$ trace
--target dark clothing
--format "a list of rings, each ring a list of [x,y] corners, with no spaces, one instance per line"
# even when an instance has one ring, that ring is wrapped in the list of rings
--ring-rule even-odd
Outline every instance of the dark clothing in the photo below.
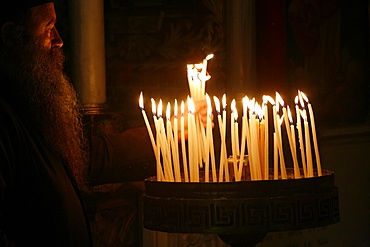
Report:
[[[0,97],[0,246],[4,246],[7,241],[15,243],[15,246],[59,246],[63,247],[74,246],[79,247],[92,246],[90,229],[84,205],[77,187],[68,167],[64,164],[51,147],[47,145],[35,126],[28,122],[12,108],[16,107]],[[154,154],[146,130],[141,129],[111,136],[101,136],[94,139],[92,149],[92,162],[90,166],[90,172],[94,183],[115,182],[128,180],[143,179],[154,174]]]

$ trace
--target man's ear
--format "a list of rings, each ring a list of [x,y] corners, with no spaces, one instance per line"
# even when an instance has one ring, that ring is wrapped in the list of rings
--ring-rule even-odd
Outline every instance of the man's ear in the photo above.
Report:
[[[7,46],[11,46],[14,45],[14,41],[17,39],[17,35],[15,29],[15,24],[12,22],[6,22],[2,24],[1,29],[1,39],[3,43]]]

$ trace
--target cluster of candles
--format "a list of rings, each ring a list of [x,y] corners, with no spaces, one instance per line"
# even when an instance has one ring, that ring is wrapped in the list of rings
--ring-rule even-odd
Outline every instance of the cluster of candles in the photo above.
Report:
[[[213,98],[219,129],[215,130],[213,126],[213,115],[212,100],[205,92],[205,82],[211,78],[206,72],[206,62],[213,56],[207,56],[202,64],[188,65],[188,77],[191,96],[187,98],[186,103],[182,100],[180,106],[180,114],[178,114],[178,101],[174,100],[173,115],[171,117],[171,103],[167,103],[165,120],[162,114],[163,108],[162,100],[157,104],[155,100],[151,98],[155,135],[154,135],[144,108],[144,102],[142,93],[140,94],[139,103],[152,145],[156,159],[157,181],[184,182],[218,182],[241,181],[244,173],[248,173],[250,180],[288,179],[283,141],[288,139],[291,159],[293,163],[293,178],[311,177],[315,176],[313,159],[316,158],[316,176],[322,176],[321,165],[316,133],[313,109],[306,95],[300,90],[295,98],[295,109],[296,121],[294,122],[290,108],[286,105],[278,92],[274,98],[264,94],[261,105],[255,98],[251,99],[246,95],[242,100],[243,115],[239,117],[235,99],[230,102],[230,132],[231,153],[228,159],[226,136],[227,110],[226,95],[224,94],[221,101],[215,96]],[[195,111],[195,101],[205,99],[207,103],[207,120],[205,128],[200,120],[200,116]],[[214,131],[219,131],[220,140],[219,161],[215,160]],[[270,151],[273,155],[273,166],[270,170]],[[242,125],[239,129],[239,120]],[[284,133],[288,138],[283,138]],[[296,152],[300,149],[300,155]],[[271,118],[269,113],[272,109]],[[268,121],[272,121],[270,126]],[[281,130],[285,127],[286,131]]]

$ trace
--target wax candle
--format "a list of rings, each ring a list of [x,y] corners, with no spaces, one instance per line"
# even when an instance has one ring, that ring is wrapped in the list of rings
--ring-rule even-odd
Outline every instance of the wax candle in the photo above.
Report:
[[[301,117],[299,105],[299,99],[297,95],[295,98],[295,104],[297,121],[296,125],[298,133],[298,137],[300,148],[301,158],[303,173],[304,177],[307,177],[307,170],[306,161],[305,148],[303,136],[302,126],[301,121]]]
[[[164,180],[167,181],[174,181],[173,173],[172,168],[168,146],[169,145],[167,141],[163,118],[162,117],[162,100],[160,100],[158,106],[158,111],[157,109],[158,117],[158,125],[160,130],[159,134],[161,135],[161,144],[162,142],[161,148],[163,156],[164,176]]]
[[[181,110],[180,129],[181,138],[182,154],[183,166],[184,176],[185,182],[189,182],[189,175],[187,162],[187,158],[185,140],[185,131],[184,127],[185,123],[184,116],[185,107],[184,105],[184,101],[182,101],[181,104]]]
[[[287,113],[285,119],[289,119],[289,129],[287,125],[287,132],[289,135],[289,141],[292,157],[293,161],[294,173],[294,177],[297,178],[301,178],[301,177],[299,169],[297,155],[296,151],[295,138],[295,131],[294,127],[293,120],[289,106],[287,106],[287,110],[286,111]]]
[[[277,140],[277,136],[275,131],[273,134],[273,138],[274,146],[273,144],[274,152],[274,179],[277,180],[278,180],[278,153]]]
[[[322,176],[321,162],[320,157],[317,139],[315,122],[314,117],[312,106],[309,101],[307,96],[302,92],[301,93],[302,97],[306,100],[308,107],[310,118],[311,127],[313,140],[315,153],[316,161],[318,176]]]
[[[153,133],[148,120],[146,113],[144,109],[144,105],[143,96],[142,92],[140,93],[139,102],[139,106],[141,110],[144,120],[146,126],[151,142],[154,154],[155,154],[155,157],[157,157],[157,151],[156,144],[155,142]]]
[[[276,122],[276,130],[277,140],[278,150],[280,161],[280,166],[282,179],[287,179],[287,177],[285,163],[283,148],[282,144],[281,127],[279,111],[279,104],[283,103],[282,99],[279,93],[276,92],[276,101],[275,99],[276,105],[276,110],[275,114]]]
[[[313,171],[312,156],[310,138],[310,134],[309,129],[306,112],[304,109],[303,111],[301,111],[302,118],[304,119],[304,124],[305,138],[305,142],[307,162],[307,177],[313,177]]]
[[[156,131],[156,172],[157,180],[159,181],[163,181],[164,179],[163,168],[161,162],[161,139],[160,130],[158,126],[158,120],[156,114],[156,104],[154,99],[152,97],[151,99],[152,105],[152,109],[153,119]]]
[[[212,176],[212,180],[213,182],[217,182],[216,166],[215,161],[214,146],[212,128],[212,107],[210,98],[207,93],[206,95],[207,109],[207,125],[206,127],[207,131],[207,135],[208,145],[211,161]]]
[[[232,155],[233,165],[234,175],[235,181],[238,181],[238,176],[237,159],[238,161],[237,155],[238,157],[237,150],[237,142],[238,144],[237,135],[238,128],[237,121],[237,116],[236,103],[234,98],[231,103],[231,119],[230,117],[231,123],[230,121],[231,129],[231,133]]]
[[[238,171],[238,179],[241,180],[244,166],[245,145],[246,141],[246,125],[245,121],[247,112],[247,108],[246,104],[247,104],[248,97],[244,97],[242,101],[243,108],[242,123],[242,129],[241,142],[240,157]]]
[[[226,142],[226,104],[226,94],[224,94],[222,98],[223,114],[223,134],[225,142],[225,144],[223,147],[224,159],[223,159],[225,174],[224,173],[225,179],[225,181],[228,182],[230,181],[227,157]]]

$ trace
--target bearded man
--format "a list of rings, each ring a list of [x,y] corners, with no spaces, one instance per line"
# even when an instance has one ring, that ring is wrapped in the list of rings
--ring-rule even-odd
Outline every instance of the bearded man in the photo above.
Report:
[[[85,141],[76,94],[63,70],[64,55],[61,49],[63,42],[55,26],[57,20],[53,2],[49,0],[0,0],[0,172],[0,246],[74,246],[83,247],[92,245],[90,229],[85,210],[80,194],[80,190],[88,190],[88,184],[143,179],[155,174],[155,164],[153,151],[145,128],[125,132],[116,136],[104,136],[96,137],[91,148]],[[91,149],[93,158],[89,158]]]

